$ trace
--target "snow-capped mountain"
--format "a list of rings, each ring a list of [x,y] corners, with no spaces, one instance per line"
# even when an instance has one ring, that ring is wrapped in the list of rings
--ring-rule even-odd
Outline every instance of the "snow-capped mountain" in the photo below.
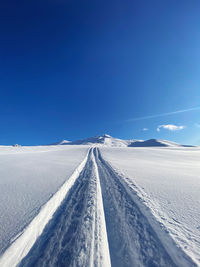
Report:
[[[104,135],[100,135],[83,139],[72,141],[62,140],[62,141],[51,144],[52,145],[90,145],[94,144],[102,146],[115,147],[126,147],[130,145],[135,140],[125,140],[112,137],[111,136],[107,134],[102,134]]]
[[[154,139],[144,140],[135,140],[133,139],[129,140],[125,140],[117,138],[115,138],[107,134],[103,134],[105,135],[100,135],[83,139],[72,141],[63,140],[59,142],[52,144],[53,145],[91,145],[95,144],[99,146],[116,147],[180,147],[184,145],[182,145],[171,141],[165,140]]]
[[[126,147],[134,141],[132,140],[124,140],[116,138],[114,138],[107,134],[103,134],[105,135],[102,135],[91,137],[84,139],[75,141],[70,143],[70,144],[79,145],[79,144],[84,145],[89,145],[96,144],[111,147]]]
[[[69,144],[72,142],[67,140],[63,140],[52,144],[50,145],[64,145]]]
[[[152,139],[148,139],[150,140],[143,141],[139,141],[139,140],[134,142],[129,145],[131,147],[178,147],[183,146],[179,144],[171,141],[166,140]]]

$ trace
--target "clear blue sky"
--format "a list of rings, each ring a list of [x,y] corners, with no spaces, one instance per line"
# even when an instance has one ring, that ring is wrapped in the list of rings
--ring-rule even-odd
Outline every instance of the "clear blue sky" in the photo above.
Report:
[[[138,1],[131,0],[89,1],[76,0],[10,1],[1,1],[0,20],[0,144],[9,144],[18,143],[26,145],[46,144],[63,139],[73,140],[104,133],[121,138],[132,138],[143,139],[154,138],[167,139],[187,144],[200,144],[200,109],[168,115],[145,118],[149,116],[178,111],[200,106],[200,0]],[[160,132],[156,130],[158,125],[168,125],[185,126],[185,128],[174,131],[161,127]],[[145,132],[142,128],[149,128]]]

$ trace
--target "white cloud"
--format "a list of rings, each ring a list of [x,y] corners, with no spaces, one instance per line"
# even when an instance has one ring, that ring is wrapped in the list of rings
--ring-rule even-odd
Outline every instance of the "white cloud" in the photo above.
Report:
[[[148,131],[150,129],[146,128],[141,129],[144,131]]]
[[[159,132],[161,128],[166,129],[172,131],[176,131],[181,130],[185,128],[185,126],[181,126],[183,125],[179,126],[171,124],[167,124],[165,125],[160,125],[157,127],[157,131]]]

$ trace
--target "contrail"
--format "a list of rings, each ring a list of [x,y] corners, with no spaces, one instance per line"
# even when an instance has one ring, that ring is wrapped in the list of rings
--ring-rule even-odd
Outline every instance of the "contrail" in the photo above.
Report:
[[[142,120],[155,118],[160,117],[172,115],[182,113],[191,111],[200,110],[200,106],[199,106],[197,107],[196,107],[185,109],[175,111],[171,112],[158,114],[152,115],[141,117],[134,118],[128,119],[127,118],[126,122],[137,121]]]

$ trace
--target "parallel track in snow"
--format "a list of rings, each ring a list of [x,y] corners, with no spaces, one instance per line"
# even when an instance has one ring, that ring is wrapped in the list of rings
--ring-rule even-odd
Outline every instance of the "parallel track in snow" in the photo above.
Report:
[[[103,159],[99,150],[95,147],[94,152],[99,172],[101,183],[104,208],[108,237],[110,253],[112,266],[116,267],[135,266],[186,266],[196,266],[190,258],[181,250],[176,246],[173,240],[168,235],[167,237],[170,242],[171,247],[168,251],[149,221],[137,204],[139,200],[136,195],[135,191],[127,184],[123,177],[119,176],[113,169],[108,162]],[[155,227],[159,227],[158,223]],[[166,233],[162,233],[163,235],[167,235]]]
[[[83,169],[77,177],[61,204],[53,215],[51,219],[46,225],[43,231],[27,254],[17,265],[21,267],[51,267],[70,266],[79,267],[97,266],[107,267],[112,266],[116,267],[135,266],[195,266],[191,260],[185,255],[181,254],[184,259],[178,259],[169,253],[157,234],[152,227],[147,218],[140,209],[128,189],[128,185],[123,180],[102,157],[98,148],[91,148],[88,155],[87,160]],[[175,251],[178,249],[174,247]]]
[[[52,219],[46,227],[43,233],[37,241],[27,256],[24,258],[19,266],[27,267],[58,266],[106,266],[111,267],[105,223],[100,183],[96,165],[92,148],[89,153],[87,163],[63,202],[54,215]]]

